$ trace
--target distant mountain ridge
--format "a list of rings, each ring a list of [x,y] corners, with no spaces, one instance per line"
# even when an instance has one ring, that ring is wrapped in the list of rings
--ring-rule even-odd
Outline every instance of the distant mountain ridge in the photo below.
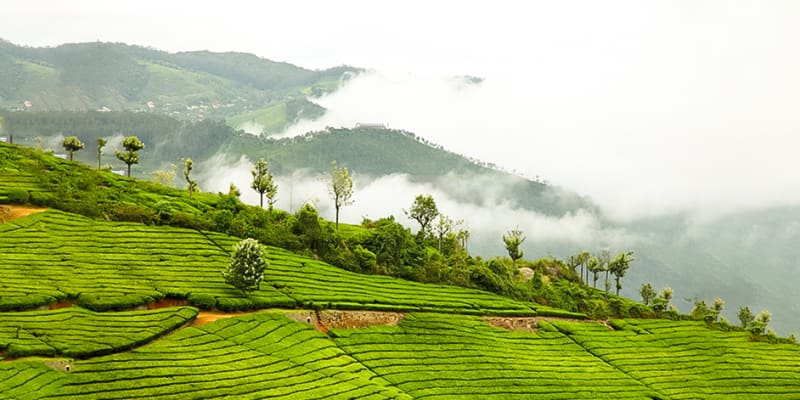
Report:
[[[335,90],[341,82],[361,70],[346,65],[322,70],[310,70],[283,62],[276,62],[246,53],[218,53],[203,51],[171,53],[144,47],[115,43],[82,43],[40,48],[18,46],[0,39],[0,108],[36,111],[110,111],[135,110],[155,112],[187,120],[199,120],[207,118],[227,118],[289,103],[295,114],[279,116],[279,125],[271,128],[280,129],[299,118],[314,118],[320,115],[320,107],[305,99],[310,95],[318,95]]]

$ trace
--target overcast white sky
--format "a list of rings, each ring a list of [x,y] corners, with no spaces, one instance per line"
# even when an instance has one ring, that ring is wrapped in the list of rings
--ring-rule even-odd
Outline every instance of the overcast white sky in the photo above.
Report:
[[[796,154],[800,140],[800,1],[487,1],[483,2],[377,1],[83,1],[30,1],[5,2],[0,18],[0,37],[16,43],[38,46],[80,41],[119,41],[173,51],[186,50],[243,51],[316,69],[345,63],[374,70],[340,92],[320,100],[331,113],[311,128],[362,121],[388,123],[391,127],[411,130],[450,149],[533,175],[591,196],[616,217],[627,218],[683,211],[715,213],[785,204],[800,204],[800,163]],[[486,82],[476,87],[465,87],[449,77],[462,74],[484,77]]]

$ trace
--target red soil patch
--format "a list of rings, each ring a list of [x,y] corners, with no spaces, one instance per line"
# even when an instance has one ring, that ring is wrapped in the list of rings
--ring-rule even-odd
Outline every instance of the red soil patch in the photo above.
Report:
[[[74,301],[72,300],[64,300],[50,305],[49,308],[51,310],[56,310],[58,309],[70,307],[74,305]]]
[[[184,299],[168,298],[164,298],[153,303],[147,304],[147,309],[150,310],[165,308],[170,307],[184,306],[188,305],[188,301]]]
[[[47,211],[47,208],[42,208],[29,206],[13,205],[0,205],[0,223],[9,221],[27,216],[35,213]]]

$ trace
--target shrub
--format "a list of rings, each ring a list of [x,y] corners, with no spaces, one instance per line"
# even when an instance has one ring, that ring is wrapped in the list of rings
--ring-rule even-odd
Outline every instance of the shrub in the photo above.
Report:
[[[29,192],[23,189],[17,188],[11,188],[8,192],[7,198],[10,203],[19,204],[25,204],[29,202],[30,196]]]
[[[192,305],[205,310],[210,310],[215,308],[217,304],[217,300],[213,295],[201,293],[193,293],[188,296],[188,302]]]

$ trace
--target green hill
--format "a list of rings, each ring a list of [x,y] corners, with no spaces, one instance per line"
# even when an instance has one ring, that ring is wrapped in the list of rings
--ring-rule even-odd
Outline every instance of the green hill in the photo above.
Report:
[[[414,282],[387,276],[351,272],[319,260],[328,256],[358,258],[344,250],[357,243],[377,251],[372,257],[385,257],[371,242],[386,246],[390,237],[409,240],[394,250],[416,253],[412,238],[389,219],[348,229],[348,239],[326,231],[329,226],[306,207],[294,215],[244,206],[232,195],[197,193],[190,199],[186,192],[119,176],[19,146],[0,144],[0,199],[4,204],[38,203],[90,214],[91,218],[53,209],[0,223],[0,358],[0,399],[78,398],[83,399],[284,398],[288,399],[411,398],[675,399],[745,397],[749,399],[793,398],[800,389],[800,347],[791,341],[714,322],[636,319],[588,321],[583,314],[471,288]],[[579,283],[555,259],[526,264],[547,275],[524,283],[517,275],[503,276],[503,259],[483,261],[461,253],[446,258],[448,265],[437,264],[437,251],[428,247],[408,259],[413,272],[443,266],[442,274],[466,273],[469,283],[496,288],[510,296],[541,295],[546,291],[575,307],[607,307],[606,312],[656,316],[655,309],[611,295],[607,298]],[[269,266],[260,288],[246,295],[225,284],[222,275],[237,237],[210,229],[230,231],[236,221],[251,223],[243,232],[296,244],[299,253],[266,245]],[[130,310],[163,299],[193,305],[152,310]],[[346,309],[360,329],[341,322]],[[234,316],[230,311],[281,308]],[[223,319],[205,325],[201,320],[207,316]],[[489,325],[494,324],[520,328],[508,330]],[[52,311],[35,308],[70,306]],[[686,318],[669,311],[663,316]]]
[[[200,120],[211,117],[219,119],[240,115],[250,115],[258,110],[282,107],[283,114],[275,117],[285,122],[270,125],[269,130],[280,131],[289,123],[300,118],[317,118],[321,108],[305,100],[305,96],[322,94],[335,90],[341,81],[360,70],[345,66],[316,71],[261,58],[251,54],[199,52],[170,53],[142,47],[111,43],[89,43],[67,44],[52,48],[22,47],[0,40],[0,108],[29,111],[51,111],[136,110],[173,116],[188,120]]]

